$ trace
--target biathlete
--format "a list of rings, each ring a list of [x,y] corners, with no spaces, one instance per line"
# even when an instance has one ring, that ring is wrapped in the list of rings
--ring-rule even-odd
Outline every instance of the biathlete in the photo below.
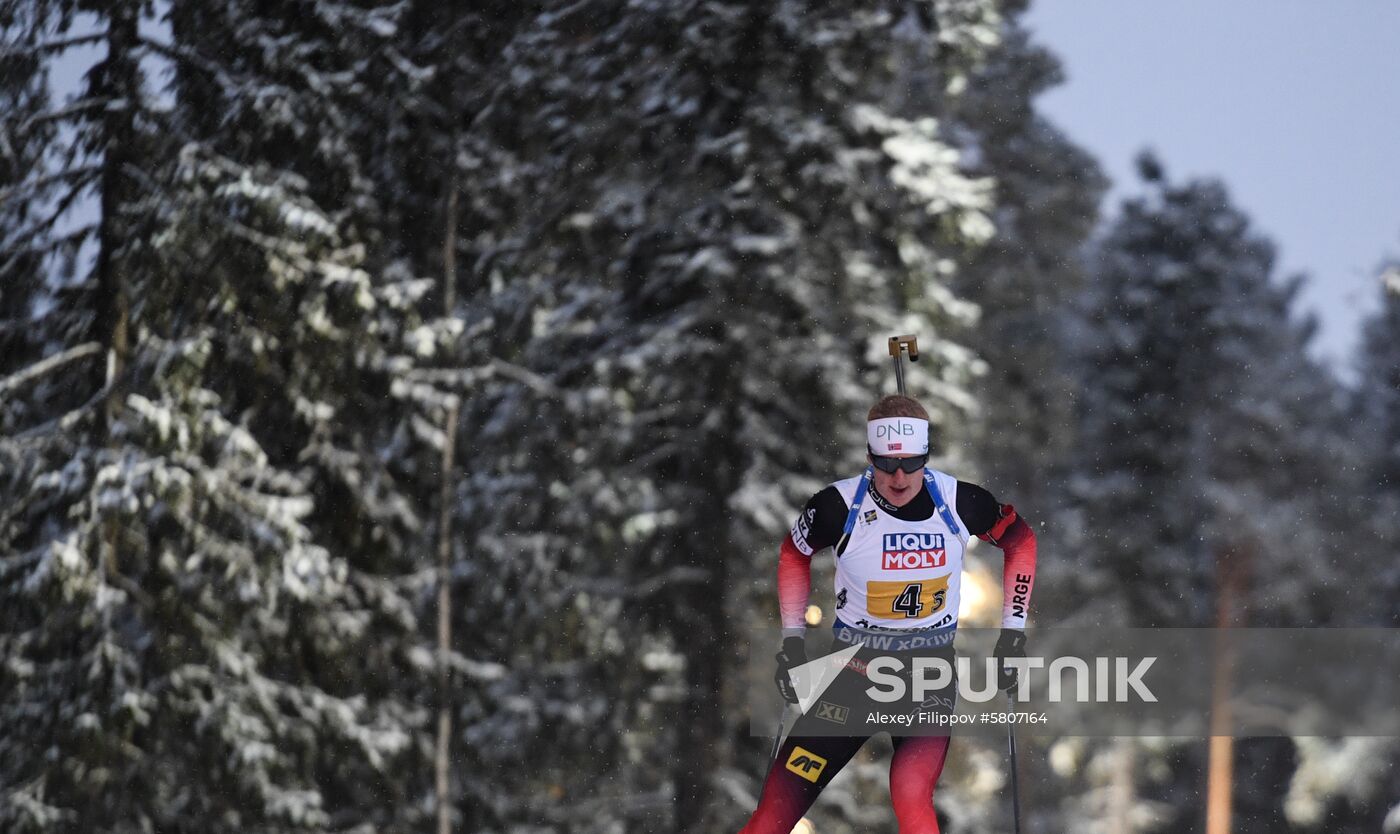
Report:
[[[868,475],[833,483],[810,498],[780,549],[778,591],[784,637],[775,681],[787,702],[799,700],[788,670],[808,662],[802,634],[810,587],[810,563],[814,552],[833,546],[836,559],[835,588],[837,637],[874,631],[884,635],[947,634],[949,647],[957,622],[962,565],[966,546],[972,535],[1001,548],[1004,553],[1002,631],[994,653],[1000,659],[1025,656],[1025,630],[1036,564],[1036,539],[1032,530],[1011,505],[1002,505],[986,489],[927,468],[929,424],[927,411],[913,398],[895,394],[878,400],[867,415]],[[789,834],[824,788],[878,728],[865,733],[852,721],[853,735],[809,734],[820,722],[846,718],[841,706],[825,703],[799,719],[769,769],[758,806],[740,834]],[[932,795],[948,752],[948,735],[895,736],[889,788],[900,834],[938,834]],[[925,702],[951,713],[955,688],[948,687],[946,696]],[[1002,667],[999,685],[1008,690],[1015,685],[1014,670]],[[841,674],[845,679],[858,664],[851,664]]]

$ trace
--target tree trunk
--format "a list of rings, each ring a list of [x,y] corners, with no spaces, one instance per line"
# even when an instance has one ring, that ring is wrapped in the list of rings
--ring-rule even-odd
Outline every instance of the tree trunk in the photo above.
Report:
[[[452,479],[455,462],[455,445],[459,416],[459,403],[455,395],[445,417],[440,479],[437,563],[437,580],[438,715],[435,762],[436,817],[438,834],[452,834],[452,804],[449,798],[450,786],[450,740],[452,731],[449,662],[452,638],[451,619],[451,585]],[[456,259],[456,238],[458,191],[454,177],[449,189],[445,215],[445,228],[443,248],[443,291],[444,315],[451,316],[455,305]]]
[[[138,14],[136,5],[116,4],[109,15],[107,41],[108,53],[101,75],[101,89],[97,93],[109,99],[103,118],[104,145],[101,179],[100,219],[96,268],[95,320],[96,340],[106,348],[107,360],[101,371],[100,387],[113,388],[103,410],[104,430],[108,431],[121,402],[116,390],[129,359],[127,265],[118,251],[130,241],[131,224],[123,212],[132,202],[132,181],[127,170],[134,158],[134,111],[138,103],[139,79],[135,51],[138,38]]]
[[[1223,551],[1217,559],[1218,591],[1216,626],[1217,630],[1211,705],[1211,735],[1209,743],[1206,834],[1227,834],[1231,831],[1234,741],[1231,734],[1232,714],[1230,698],[1233,685],[1233,648],[1228,630],[1234,628],[1241,619],[1236,609],[1245,585],[1246,557],[1242,550],[1231,547]]]
[[[1133,810],[1136,803],[1135,778],[1135,766],[1138,739],[1134,738],[1121,739],[1115,744],[1117,764],[1110,778],[1107,813],[1108,821],[1108,830],[1114,834],[1130,834],[1134,831]]]
[[[100,88],[92,92],[109,99],[102,117],[103,152],[95,298],[94,339],[105,348],[106,362],[98,367],[95,389],[106,393],[98,418],[99,431],[108,447],[114,446],[113,434],[124,397],[124,375],[129,356],[129,322],[128,261],[119,251],[130,243],[132,224],[124,213],[133,203],[133,187],[128,167],[134,164],[135,148],[134,112],[139,103],[138,30],[139,5],[119,2],[109,12],[107,40],[108,55],[100,71]],[[102,525],[100,558],[104,572],[114,576],[119,569],[118,551],[119,525],[110,519]]]
[[[675,830],[684,834],[714,831],[716,822],[713,782],[722,763],[728,760],[723,704],[726,655],[732,645],[727,608],[733,547],[728,525],[731,515],[728,500],[739,484],[743,466],[729,437],[711,437],[707,448],[700,449],[681,478],[701,485],[709,505],[698,517],[715,520],[713,528],[706,537],[688,536],[676,546],[689,550],[687,561],[707,573],[701,583],[687,586],[676,595],[674,627],[678,645],[687,646],[687,699],[680,723],[673,771],[676,787]],[[715,402],[725,404],[729,413],[719,424],[732,427],[740,423],[733,404],[740,402],[736,369],[742,367],[742,348],[735,354],[719,358],[702,372],[709,378],[703,389],[717,392]]]

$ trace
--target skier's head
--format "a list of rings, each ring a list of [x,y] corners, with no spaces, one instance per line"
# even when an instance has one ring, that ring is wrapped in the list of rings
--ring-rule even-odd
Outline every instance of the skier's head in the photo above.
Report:
[[[923,470],[928,458],[929,417],[925,408],[915,399],[901,395],[888,395],[876,402],[868,412],[867,422],[868,459],[874,468],[873,485],[882,497],[896,507],[904,506],[915,497],[922,487]]]

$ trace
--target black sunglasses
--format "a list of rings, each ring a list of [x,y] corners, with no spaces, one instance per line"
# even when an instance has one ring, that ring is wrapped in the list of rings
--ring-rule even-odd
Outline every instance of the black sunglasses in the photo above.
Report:
[[[924,468],[929,456],[927,454],[904,458],[877,456],[872,453],[870,456],[872,464],[883,472],[890,473],[900,470],[910,474],[918,472]]]

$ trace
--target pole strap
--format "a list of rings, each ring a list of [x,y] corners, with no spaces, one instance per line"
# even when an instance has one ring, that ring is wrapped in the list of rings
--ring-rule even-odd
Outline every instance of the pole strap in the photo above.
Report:
[[[862,503],[867,493],[873,470],[872,466],[867,466],[864,471],[858,484],[846,519],[843,528],[843,532],[835,547],[834,551],[838,557],[853,531],[857,521]]]
[[[963,535],[955,515],[944,499],[936,483],[932,469],[925,468],[924,473],[925,484],[934,502],[936,510],[953,534],[962,539]]]

